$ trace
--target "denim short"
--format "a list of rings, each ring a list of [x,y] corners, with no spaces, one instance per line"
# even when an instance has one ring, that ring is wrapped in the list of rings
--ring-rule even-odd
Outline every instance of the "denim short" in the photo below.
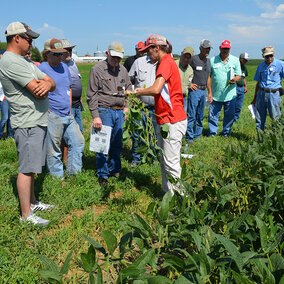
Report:
[[[18,172],[26,174],[29,173],[42,173],[42,168],[45,164],[46,152],[46,143],[47,127],[35,126],[37,127],[25,128],[17,128],[14,133],[15,142],[17,147],[18,163]]]

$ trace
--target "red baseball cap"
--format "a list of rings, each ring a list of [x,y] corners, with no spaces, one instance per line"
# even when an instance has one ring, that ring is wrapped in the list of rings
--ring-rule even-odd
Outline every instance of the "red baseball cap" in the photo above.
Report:
[[[220,47],[223,48],[231,48],[231,44],[230,41],[226,40],[224,40],[221,45]]]
[[[152,34],[154,35],[149,36],[146,41],[145,43],[145,47],[140,49],[140,51],[143,51],[147,49],[151,46],[156,45],[167,45],[168,43],[165,37],[161,35],[157,34]]]
[[[139,52],[142,48],[146,47],[145,46],[145,43],[141,41],[140,42],[139,41],[135,47]]]

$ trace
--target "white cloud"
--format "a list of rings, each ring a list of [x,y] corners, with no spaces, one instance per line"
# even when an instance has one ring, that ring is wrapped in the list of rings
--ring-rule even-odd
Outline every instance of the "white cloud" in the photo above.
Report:
[[[262,13],[261,16],[263,18],[275,19],[284,18],[284,4],[280,4],[280,5],[276,7],[275,11],[268,13]]]
[[[42,27],[37,29],[36,31],[40,33],[42,37],[48,36],[50,38],[63,38],[64,36],[64,31],[59,28],[51,26],[47,23],[44,23]]]
[[[262,38],[270,34],[273,28],[272,26],[255,25],[249,26],[241,26],[234,24],[230,24],[232,25],[229,25],[230,32],[236,36],[239,37],[244,38],[242,39],[254,40],[258,38]]]

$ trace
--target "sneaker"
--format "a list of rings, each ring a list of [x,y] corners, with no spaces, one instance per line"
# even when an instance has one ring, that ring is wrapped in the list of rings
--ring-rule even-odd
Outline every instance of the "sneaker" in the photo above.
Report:
[[[43,203],[39,201],[38,202],[37,200],[35,205],[30,207],[32,211],[32,212],[39,211],[51,210],[55,207],[54,205],[46,204]]]
[[[24,222],[31,223],[31,224],[44,226],[48,225],[49,221],[49,220],[41,218],[35,215],[31,212],[26,219],[23,220],[21,216],[20,217],[20,222]]]

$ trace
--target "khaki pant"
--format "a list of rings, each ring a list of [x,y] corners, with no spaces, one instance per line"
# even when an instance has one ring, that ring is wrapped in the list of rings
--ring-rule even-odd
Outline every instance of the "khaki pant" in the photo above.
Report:
[[[157,136],[157,143],[159,147],[163,149],[164,153],[161,152],[160,162],[162,179],[162,188],[164,192],[170,191],[173,195],[175,189],[180,192],[178,185],[174,185],[167,179],[167,175],[171,175],[174,178],[180,178],[181,173],[180,156],[180,152],[182,144],[182,139],[185,134],[187,126],[187,119],[176,123],[170,124],[172,123],[167,123],[169,126],[169,130],[167,138],[162,138],[160,131],[162,126],[158,125]]]

